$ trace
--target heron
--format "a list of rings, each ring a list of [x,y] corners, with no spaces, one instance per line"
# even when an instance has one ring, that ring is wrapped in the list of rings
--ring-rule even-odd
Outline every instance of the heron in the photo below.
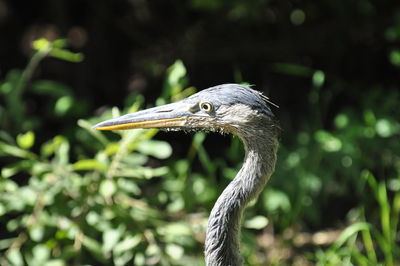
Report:
[[[239,137],[244,144],[245,156],[243,164],[236,176],[222,192],[211,211],[207,226],[205,244],[205,258],[207,266],[235,266],[243,264],[239,244],[241,219],[245,206],[252,200],[257,198],[267,183],[274,170],[277,157],[279,126],[277,120],[271,110],[272,102],[260,92],[249,87],[237,84],[223,84],[203,90],[180,101],[131,113],[99,123],[93,127],[99,130],[122,130],[142,128],[158,128],[163,130],[208,131],[233,134]]]

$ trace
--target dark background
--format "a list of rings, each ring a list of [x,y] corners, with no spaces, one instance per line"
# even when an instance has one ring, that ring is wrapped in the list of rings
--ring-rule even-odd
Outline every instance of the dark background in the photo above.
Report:
[[[239,70],[243,80],[255,84],[258,89],[264,90],[282,107],[279,113],[291,113],[289,126],[306,117],[308,111],[306,97],[310,89],[310,78],[287,75],[274,68],[275,63],[290,63],[324,71],[327,77],[324,89],[331,91],[330,107],[334,113],[344,105],[356,105],[361,94],[374,84],[382,86],[382,92],[397,86],[398,69],[389,62],[388,54],[396,45],[399,40],[387,41],[388,30],[399,23],[397,1],[319,1],[315,3],[307,1],[235,1],[227,3],[220,1],[61,1],[39,1],[31,6],[25,1],[2,1],[0,57],[2,76],[11,69],[23,67],[30,53],[29,40],[43,36],[51,38],[68,37],[71,43],[71,49],[83,52],[86,58],[82,64],[70,64],[51,59],[43,63],[37,76],[58,80],[70,85],[75,93],[87,101],[91,109],[104,105],[120,105],[125,95],[132,91],[143,92],[150,100],[159,94],[165,69],[178,58],[184,62],[188,70],[191,84],[200,89],[217,84],[235,81],[234,73]],[[290,18],[295,10],[301,10],[305,16],[304,22],[296,26]]]
[[[329,228],[340,230],[352,222],[354,210],[362,206],[372,215],[366,219],[379,228],[380,213],[376,209],[378,204],[373,201],[374,189],[369,188],[360,176],[366,176],[366,171],[373,174],[378,182],[388,183],[388,198],[391,202],[400,189],[396,185],[400,176],[399,135],[400,13],[399,1],[354,0],[350,1],[263,0],[235,1],[210,0],[172,1],[121,0],[113,1],[50,0],[44,1],[0,0],[0,80],[7,80],[7,76],[13,69],[24,69],[33,53],[30,42],[43,37],[52,40],[66,37],[69,51],[83,53],[85,57],[81,63],[68,62],[51,57],[45,58],[35,71],[32,80],[50,80],[66,85],[74,100],[73,108],[64,116],[53,116],[48,106],[54,98],[36,94],[27,88],[22,97],[26,113],[33,117],[42,117],[30,126],[18,127],[7,114],[7,108],[0,108],[3,130],[14,136],[25,130],[35,130],[37,142],[34,149],[39,150],[39,144],[59,134],[64,134],[74,145],[80,141],[75,129],[77,119],[99,116],[110,107],[127,105],[129,95],[137,93],[145,95],[145,106],[153,105],[165,87],[165,76],[168,68],[179,58],[187,69],[188,86],[193,86],[198,90],[224,83],[247,82],[270,97],[280,107],[273,109],[282,126],[281,146],[276,173],[271,181],[272,188],[285,194],[291,203],[291,209],[272,211],[265,207],[279,238],[289,230],[312,232]],[[204,144],[211,157],[226,160],[226,165],[234,168],[240,165],[241,156],[230,156],[231,138],[210,134]],[[156,138],[171,143],[174,150],[173,160],[185,157],[192,141],[192,135],[181,133],[159,133]],[[223,181],[224,171],[218,168],[216,178],[222,188],[227,181]],[[193,164],[193,171],[204,172],[197,157]],[[337,140],[342,144],[339,149],[329,146]],[[378,260],[386,256],[378,251]],[[6,100],[0,98],[0,105],[5,105]],[[76,160],[79,153],[70,155]],[[398,233],[397,224],[393,230]]]

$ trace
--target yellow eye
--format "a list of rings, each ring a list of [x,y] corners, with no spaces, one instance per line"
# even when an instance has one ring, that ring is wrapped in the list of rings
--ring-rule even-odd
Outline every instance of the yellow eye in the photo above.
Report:
[[[200,109],[206,112],[211,112],[213,108],[211,104],[207,102],[204,102],[200,103]]]

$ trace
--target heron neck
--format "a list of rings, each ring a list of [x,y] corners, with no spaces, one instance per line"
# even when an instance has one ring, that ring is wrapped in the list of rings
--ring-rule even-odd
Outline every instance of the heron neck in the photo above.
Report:
[[[205,247],[206,262],[207,266],[224,266],[229,265],[233,266],[242,265],[242,258],[240,257],[239,244],[240,222],[244,207],[253,199],[257,197],[263,189],[274,169],[276,158],[277,142],[277,138],[268,138],[264,133],[260,139],[248,138],[242,137],[246,151],[244,162],[242,167],[234,179],[225,189],[216,202],[211,212],[208,224]]]

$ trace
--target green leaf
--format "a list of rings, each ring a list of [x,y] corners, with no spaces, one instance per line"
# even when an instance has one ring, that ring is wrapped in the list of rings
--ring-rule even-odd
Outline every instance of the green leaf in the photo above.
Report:
[[[396,131],[395,125],[388,120],[386,119],[379,119],[376,123],[375,128],[377,133],[380,137],[385,138],[392,136]]]
[[[146,167],[141,167],[129,168],[129,166],[125,166],[120,172],[119,170],[119,175],[126,177],[141,178],[150,179],[154,177],[164,176],[165,175],[169,172],[169,168],[165,166],[163,167],[156,168]]]
[[[6,253],[7,259],[12,263],[10,264],[16,266],[23,265],[24,265],[24,261],[21,252],[17,249],[13,249]]]
[[[60,259],[53,259],[55,260],[50,260],[43,264],[43,266],[64,266],[66,265],[64,260]]]
[[[268,211],[275,212],[279,210],[281,210],[285,212],[289,212],[291,209],[291,204],[289,199],[287,195],[281,191],[270,189],[268,189],[264,191],[263,196],[263,200],[264,206]]]
[[[318,130],[315,134],[315,139],[322,144],[322,147],[325,151],[330,152],[335,152],[341,150],[342,146],[342,143],[340,139],[334,136],[330,133],[326,131],[322,130]]]
[[[166,248],[166,252],[172,259],[176,260],[180,260],[184,254],[184,249],[180,246],[173,244],[167,244]]]
[[[312,78],[313,85],[318,88],[322,86],[323,86],[323,85],[325,81],[325,73],[323,71],[319,70],[318,70],[314,72]]]
[[[400,50],[394,50],[389,53],[389,59],[391,63],[395,66],[400,66]]]
[[[169,86],[173,88],[174,87],[178,85],[181,78],[185,77],[186,73],[186,69],[182,61],[181,60],[177,60],[174,64],[169,67],[167,77],[167,82]],[[172,92],[171,95],[174,95]]]
[[[4,178],[8,178],[18,173],[27,171],[27,172],[31,171],[33,167],[34,167],[38,164],[37,161],[29,160],[21,160],[11,165],[5,166],[1,170],[1,176]]]
[[[370,226],[368,223],[364,222],[357,222],[359,223],[355,223],[349,226],[344,230],[343,231],[337,240],[335,241],[334,248],[338,248],[345,244],[353,235],[363,230],[370,230]]]
[[[86,220],[89,225],[93,226],[97,224],[101,219],[100,215],[97,212],[91,211],[86,215]]]
[[[17,143],[20,147],[24,149],[28,149],[32,147],[34,143],[35,139],[35,136],[33,132],[31,131],[29,131],[24,134],[19,134],[17,137]]]
[[[109,229],[103,233],[103,244],[102,248],[105,253],[106,253],[112,250],[117,243],[120,238],[123,231],[122,227],[117,228],[119,229]]]
[[[140,143],[136,146],[136,150],[144,154],[148,155],[153,156],[159,159],[165,159],[169,157],[172,153],[172,148],[169,143],[165,142],[166,141],[149,140],[145,140]]]
[[[15,167],[3,167],[1,170],[1,176],[4,178],[8,178],[15,175],[15,174],[19,172],[17,168]]]
[[[77,124],[88,132],[94,137],[101,143],[104,145],[106,145],[108,144],[108,140],[104,136],[99,130],[95,130],[92,128],[93,124],[92,124],[86,120],[80,119],[79,119],[77,123]],[[118,148],[118,144],[117,146],[114,153],[115,153]],[[112,145],[112,142],[111,144],[108,145]],[[109,154],[108,152],[105,153]]]
[[[50,80],[40,80],[32,82],[31,87],[32,92],[34,92],[38,94],[51,96],[54,97],[59,98],[63,96],[69,95],[71,88],[61,83]]]
[[[129,262],[132,261],[133,255],[133,251],[131,250],[126,252],[125,252],[119,256],[113,256],[114,264],[116,266],[121,266],[128,265]]]
[[[192,232],[188,224],[180,222],[175,222],[177,223],[171,223],[162,227],[161,226],[157,228],[157,233],[160,233],[158,234],[168,236],[171,237],[179,237],[185,235],[192,235]]]
[[[119,178],[117,182],[119,188],[124,191],[131,193],[136,196],[140,195],[141,191],[141,190],[137,184],[131,180],[130,180],[123,178]]]
[[[34,246],[32,250],[33,256],[33,261],[34,261],[36,265],[42,265],[49,259],[50,255],[50,250],[47,246],[43,244],[39,244],[39,245]]]
[[[64,49],[54,48],[50,50],[50,56],[63,60],[70,62],[77,63],[82,62],[84,58],[84,55],[81,53],[74,53]]]
[[[342,114],[337,115],[335,118],[334,123],[335,121],[335,126],[338,128],[342,129],[346,127],[349,123],[349,119],[347,115],[342,113]]]
[[[141,166],[146,164],[148,160],[148,156],[147,155],[135,152],[133,152],[123,156],[125,157],[121,160],[125,163],[131,166]]]
[[[40,51],[47,50],[51,45],[51,44],[48,40],[44,38],[39,38],[41,39],[38,39],[32,42],[32,45],[33,49]]]
[[[58,116],[63,116],[70,110],[73,105],[74,100],[73,99],[71,96],[61,96],[56,102],[54,109],[55,114]]]
[[[117,243],[113,249],[114,254],[118,255],[129,250],[131,250],[137,246],[141,241],[142,239],[141,235],[136,235],[134,236],[126,236],[121,242]]]
[[[101,182],[99,190],[102,196],[107,198],[113,196],[116,191],[117,187],[114,181],[115,180],[106,179]]]
[[[73,166],[74,170],[78,171],[83,170],[95,170],[102,171],[107,169],[107,165],[103,164],[98,161],[94,159],[83,159],[85,160],[81,160],[73,164]]]
[[[85,247],[93,253],[98,259],[103,260],[104,260],[104,257],[100,243],[94,239],[87,236],[84,236],[82,243],[84,247]]]
[[[30,236],[33,241],[39,242],[43,239],[44,233],[44,227],[40,225],[36,225],[31,228],[30,227],[29,234]]]
[[[6,208],[3,204],[0,204],[0,217],[7,213],[8,210]],[[1,249],[1,244],[0,245],[0,251]],[[0,241],[1,242],[1,239]]]
[[[12,244],[15,239],[14,238],[10,238],[8,239],[1,239],[0,242],[0,250],[4,250],[9,248]]]
[[[268,221],[269,222],[267,218],[263,216],[256,216],[252,218],[246,221],[245,220],[244,226],[247,228],[251,229],[255,229],[259,230],[264,228],[268,225]]]
[[[69,162],[69,150],[70,146],[68,141],[65,137],[61,136],[57,136],[53,139],[54,141],[55,149],[55,153],[57,161],[62,165],[67,165]]]
[[[52,46],[55,48],[63,48],[67,46],[67,39],[57,39],[52,42]]]

